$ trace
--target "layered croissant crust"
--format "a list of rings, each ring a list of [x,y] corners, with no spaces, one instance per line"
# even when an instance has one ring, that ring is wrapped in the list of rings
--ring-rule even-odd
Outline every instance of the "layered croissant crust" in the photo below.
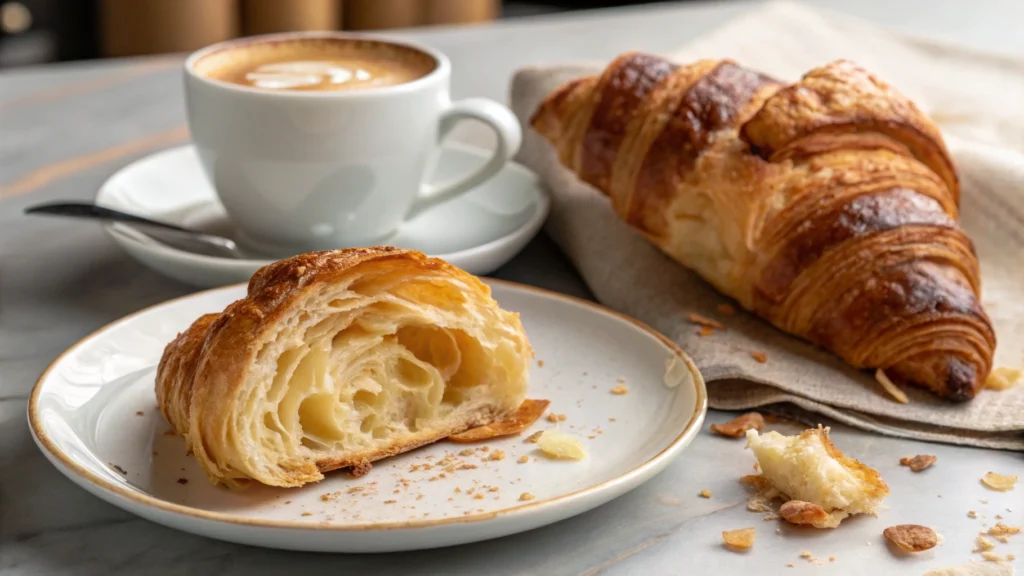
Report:
[[[811,71],[798,82],[787,86],[729,61],[702,61],[682,67],[655,56],[630,52],[613,61],[601,75],[571,81],[548,96],[532,118],[533,127],[556,147],[560,162],[606,195],[619,216],[676,260],[699,273],[715,287],[784,330],[831,349],[857,368],[882,368],[892,379],[922,386],[953,400],[973,398],[990,370],[995,343],[993,330],[979,303],[979,269],[972,245],[957,223],[959,188],[956,174],[937,128],[906,98],[851,62],[839,61]]]
[[[517,408],[525,397],[531,349],[517,315],[500,309],[486,286],[476,278],[444,262],[413,251],[385,247],[304,254],[269,265],[252,276],[247,295],[218,314],[205,315],[167,346],[158,368],[156,390],[161,409],[213,481],[238,486],[251,479],[273,486],[296,486],[321,479],[324,472],[384,458],[497,419]]]

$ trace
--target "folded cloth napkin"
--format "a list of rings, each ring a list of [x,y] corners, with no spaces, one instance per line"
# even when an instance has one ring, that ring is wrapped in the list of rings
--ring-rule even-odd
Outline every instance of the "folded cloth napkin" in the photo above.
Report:
[[[1024,384],[1003,392],[984,390],[970,403],[951,403],[920,390],[908,390],[909,404],[898,403],[885,394],[871,375],[854,369],[832,354],[778,330],[749,313],[724,316],[717,307],[730,301],[688,270],[668,258],[614,215],[607,199],[561,166],[549,144],[529,129],[518,160],[540,174],[553,194],[553,208],[545,230],[571,259],[599,301],[643,321],[675,340],[694,359],[708,382],[711,408],[737,410],[770,405],[792,408],[791,413],[816,413],[873,432],[922,440],[1024,451]],[[789,3],[774,3],[701,38],[672,56],[681,63],[707,57],[728,57],[783,79],[794,80],[811,68],[840,57],[857,61],[912,97],[942,126],[962,180],[961,221],[975,244],[982,267],[983,303],[995,326],[998,340],[995,366],[1024,367],[1024,155],[1012,150],[1024,151],[1024,64],[1008,59],[971,53],[897,35],[852,19],[819,12]],[[599,72],[603,66],[597,63],[523,69],[513,77],[511,105],[525,126],[544,96],[567,80]],[[687,317],[692,312],[720,320],[728,329],[703,338]],[[763,363],[753,356],[766,355]]]

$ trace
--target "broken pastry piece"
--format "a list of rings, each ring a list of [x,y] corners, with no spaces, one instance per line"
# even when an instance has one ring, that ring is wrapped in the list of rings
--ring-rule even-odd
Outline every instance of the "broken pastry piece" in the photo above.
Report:
[[[757,412],[750,412],[741,415],[731,421],[721,425],[717,424],[711,424],[710,429],[714,432],[720,435],[735,438],[739,438],[745,436],[746,431],[751,429],[759,431],[763,430],[765,426],[764,416]]]
[[[829,428],[807,429],[797,436],[785,436],[773,431],[760,435],[754,430],[747,431],[748,446],[753,451],[762,471],[763,482],[782,495],[783,499],[799,501],[789,507],[791,513],[787,519],[794,523],[807,524],[819,528],[834,528],[846,517],[856,514],[877,514],[883,500],[889,493],[888,487],[876,471],[856,460],[846,456],[833,444],[828,434]]]

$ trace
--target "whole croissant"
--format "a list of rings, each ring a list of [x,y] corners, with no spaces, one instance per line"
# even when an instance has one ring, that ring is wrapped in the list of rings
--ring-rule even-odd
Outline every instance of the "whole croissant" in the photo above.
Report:
[[[617,214],[674,259],[692,269],[720,290],[778,327],[834,351],[854,367],[882,369],[891,379],[927,388],[944,397],[963,401],[974,396],[990,371],[995,342],[994,332],[979,302],[979,267],[971,242],[957,223],[960,184],[937,128],[909,100],[855,64],[841,60],[809,72],[799,82],[787,86],[729,61],[702,61],[682,67],[655,56],[629,52],[613,61],[601,75],[571,81],[548,96],[533,116],[532,126],[556,147],[561,163],[609,197]]]

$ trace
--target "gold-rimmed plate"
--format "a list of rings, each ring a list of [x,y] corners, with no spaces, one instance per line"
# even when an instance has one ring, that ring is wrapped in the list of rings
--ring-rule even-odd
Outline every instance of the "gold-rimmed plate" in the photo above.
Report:
[[[218,311],[244,295],[244,286],[233,286],[194,294],[143,310],[100,329],[62,354],[38,380],[29,403],[29,425],[40,449],[61,472],[98,497],[152,521],[188,532],[239,543],[286,549],[333,552],[383,552],[447,546],[503,536],[549,524],[594,508],[642,484],[669,464],[694,438],[706,413],[706,391],[699,373],[682,351],[646,326],[595,304],[517,284],[487,280],[502,307],[519,312],[538,357],[531,373],[530,397],[551,400],[552,419],[543,418],[522,435],[467,446],[443,441],[376,464],[370,474],[358,479],[336,472],[317,484],[295,489],[259,487],[234,492],[211,485],[158,410],[153,389],[155,367],[166,343],[200,314]],[[556,427],[581,441],[590,455],[579,462],[549,459],[524,439],[533,431]]]

